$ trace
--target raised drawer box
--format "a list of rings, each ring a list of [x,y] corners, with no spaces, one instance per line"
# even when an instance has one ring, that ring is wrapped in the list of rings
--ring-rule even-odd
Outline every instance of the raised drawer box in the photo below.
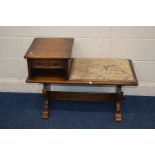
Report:
[[[30,82],[38,82],[42,83],[43,79],[45,81],[46,79],[51,81],[60,80],[65,79],[63,80],[68,80],[70,71],[71,69],[71,63],[72,61],[71,54],[73,43],[73,39],[71,38],[35,38],[27,52],[24,57],[27,59],[28,69],[28,76],[27,81]]]

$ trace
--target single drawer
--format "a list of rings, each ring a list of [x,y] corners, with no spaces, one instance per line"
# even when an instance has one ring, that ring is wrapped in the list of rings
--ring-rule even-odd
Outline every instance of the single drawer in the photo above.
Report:
[[[42,69],[65,69],[67,66],[67,61],[62,59],[63,60],[55,59],[53,60],[35,60],[31,61],[31,68]]]

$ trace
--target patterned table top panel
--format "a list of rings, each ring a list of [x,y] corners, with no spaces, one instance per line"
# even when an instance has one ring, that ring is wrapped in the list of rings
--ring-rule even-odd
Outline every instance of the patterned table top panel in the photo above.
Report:
[[[133,73],[132,72],[129,62],[129,60],[125,59],[106,58],[99,59],[93,58],[76,58],[72,60],[74,61],[73,62],[69,80],[86,80],[103,81],[108,82],[106,81],[111,81],[122,82],[120,81],[130,82],[134,81]]]

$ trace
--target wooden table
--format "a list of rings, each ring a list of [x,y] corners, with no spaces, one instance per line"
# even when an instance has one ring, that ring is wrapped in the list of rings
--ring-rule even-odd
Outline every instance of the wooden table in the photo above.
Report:
[[[96,101],[111,100],[115,102],[115,119],[118,123],[122,120],[121,107],[121,103],[124,98],[122,90],[122,86],[134,86],[138,85],[138,83],[134,69],[131,60],[123,59],[118,59],[106,58],[102,59],[82,58],[72,58],[71,53],[74,39],[70,38],[36,38],[33,42],[26,54],[25,57],[27,59],[28,67],[28,77],[26,82],[31,83],[43,83],[43,90],[42,90],[45,100],[45,104],[44,109],[42,115],[43,118],[48,118],[49,112],[49,96],[54,100],[83,100],[81,101],[87,100]],[[75,92],[51,92],[49,88],[51,84],[55,84],[70,85],[75,86],[80,85],[84,86],[89,85],[94,86],[92,85],[96,85],[107,86],[108,85],[116,87],[116,93],[97,93]]]

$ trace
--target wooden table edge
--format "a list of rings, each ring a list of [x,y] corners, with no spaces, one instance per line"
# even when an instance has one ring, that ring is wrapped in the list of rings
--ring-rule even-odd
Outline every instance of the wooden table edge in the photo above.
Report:
[[[82,81],[75,80],[71,80],[57,81],[56,80],[54,81],[47,80],[43,81],[44,80],[40,81],[42,80],[38,81],[40,80],[35,80],[27,78],[26,81],[26,83],[39,83],[44,84],[42,83],[49,84],[57,84],[72,85],[91,85],[89,86],[93,85],[91,86],[96,85],[114,85],[129,86],[136,86],[139,84],[135,81],[131,82],[112,82],[114,81],[109,82],[95,81],[86,81],[82,80]]]

